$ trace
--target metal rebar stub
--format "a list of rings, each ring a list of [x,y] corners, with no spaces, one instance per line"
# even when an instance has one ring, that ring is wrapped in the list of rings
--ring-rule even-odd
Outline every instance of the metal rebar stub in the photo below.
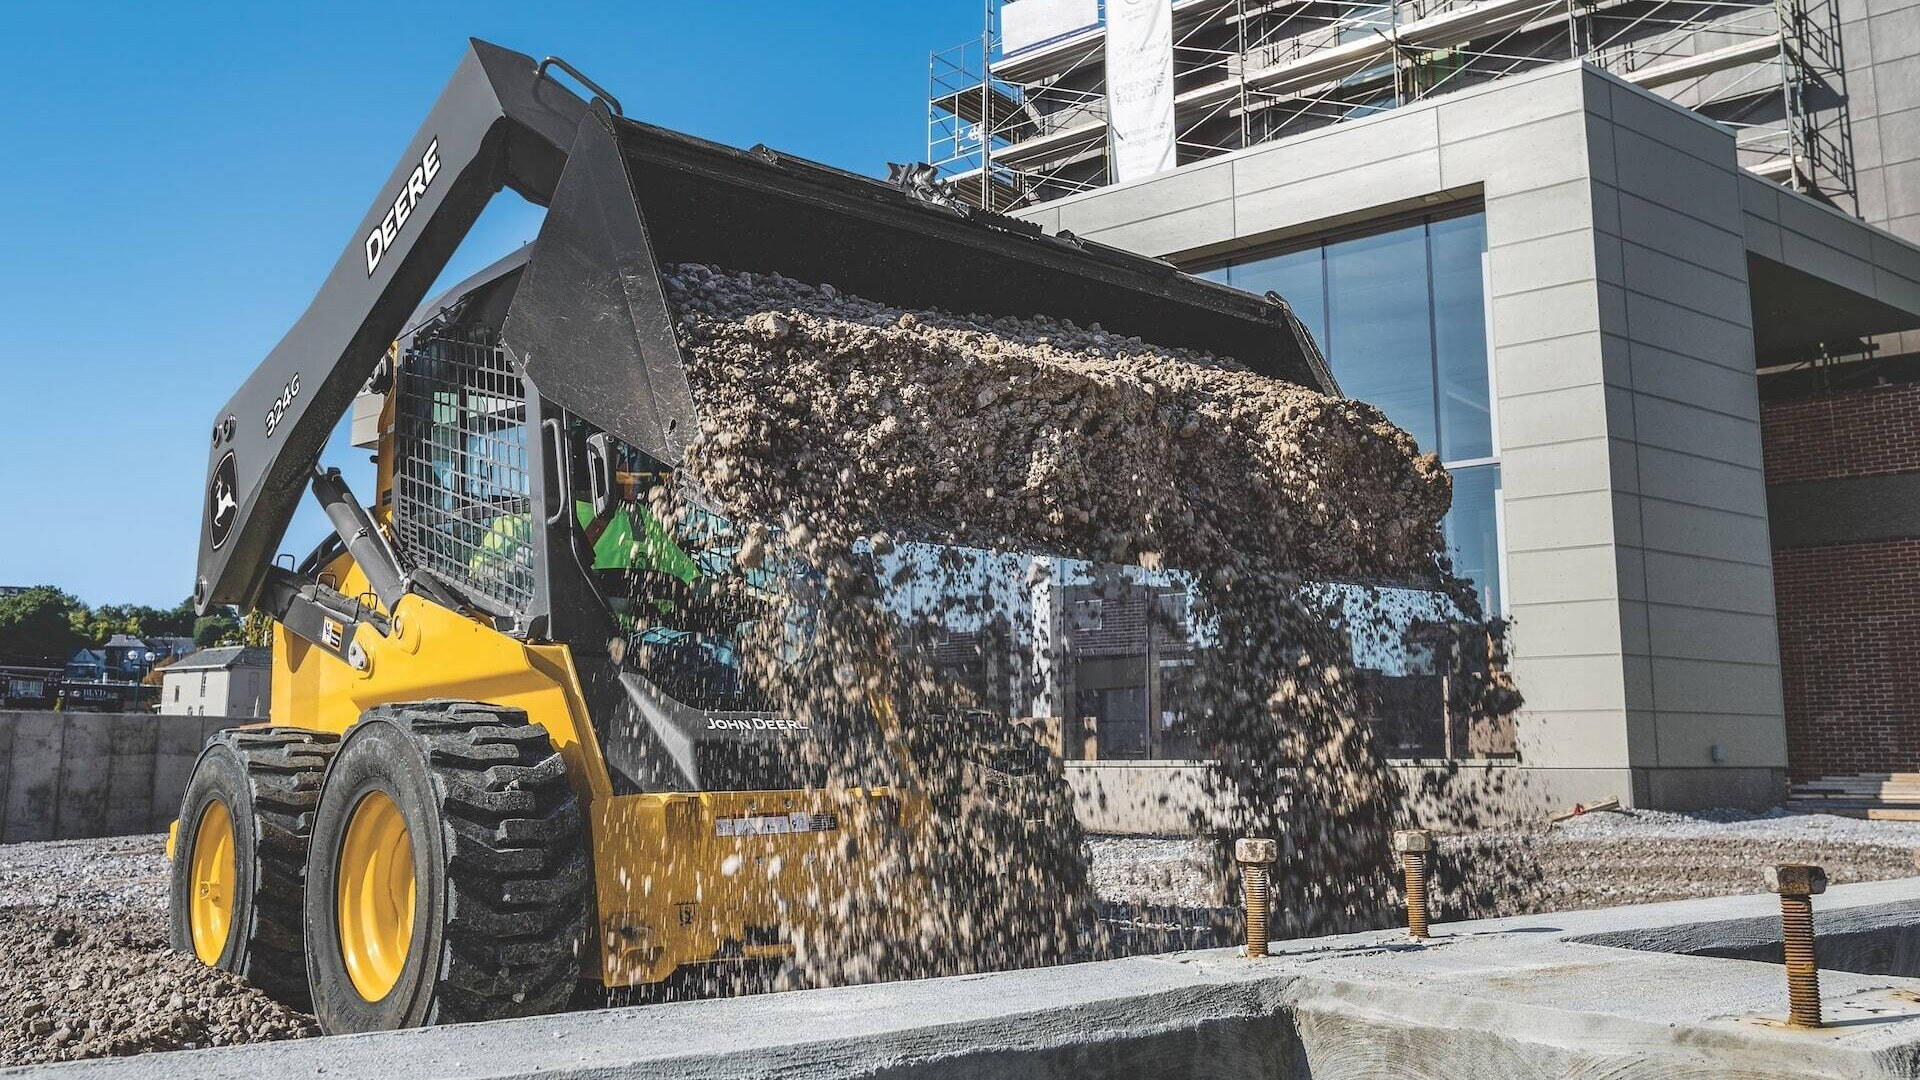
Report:
[[[1432,844],[1431,834],[1423,830],[1398,830],[1392,835],[1393,848],[1403,869],[1409,934],[1414,939],[1425,939],[1429,937],[1428,865]]]
[[[1267,958],[1270,902],[1270,868],[1277,860],[1277,842],[1271,839],[1247,837],[1237,840],[1235,846],[1235,860],[1241,872],[1247,957],[1257,959]]]
[[[1824,892],[1827,881],[1822,867],[1804,864],[1784,864],[1768,868],[1766,875],[1768,889],[1780,896],[1785,967],[1787,975],[1789,1003],[1789,1025],[1816,1029],[1822,1026],[1821,1003],[1817,969],[1811,897]]]

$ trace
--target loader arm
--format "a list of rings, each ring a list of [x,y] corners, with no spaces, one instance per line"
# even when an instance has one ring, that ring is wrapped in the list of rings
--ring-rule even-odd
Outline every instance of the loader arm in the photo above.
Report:
[[[499,327],[507,361],[524,376],[538,406],[537,497],[552,535],[536,544],[548,583],[562,579],[572,538],[561,499],[560,459],[548,447],[564,410],[675,467],[697,427],[697,412],[661,278],[663,266],[692,261],[823,284],[898,307],[1017,317],[1044,315],[1236,359],[1258,373],[1337,395],[1339,390],[1309,334],[1280,296],[1256,297],[1181,273],[1172,265],[983,210],[925,202],[897,186],[760,147],[744,151],[626,119],[604,91],[566,68],[599,95],[591,105],[543,74],[548,63],[476,40],[307,311],[215,419],[195,595],[200,610],[221,602],[258,607],[264,583],[282,601],[311,583],[279,579],[270,562],[310,481],[354,557],[388,564],[369,576],[386,606],[412,581],[343,488],[314,469],[327,438],[493,195],[505,187],[548,209]]]
[[[214,418],[194,597],[200,612],[223,602],[254,607],[278,547],[330,434],[491,198],[505,187],[542,206],[547,206],[588,103],[555,81],[531,57],[475,40],[305,313]]]

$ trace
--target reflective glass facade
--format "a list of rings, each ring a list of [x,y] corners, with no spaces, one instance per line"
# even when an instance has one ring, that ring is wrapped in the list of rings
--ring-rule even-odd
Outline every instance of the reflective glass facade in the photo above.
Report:
[[[1454,478],[1454,504],[1445,527],[1457,571],[1476,582],[1488,612],[1501,611],[1498,527],[1499,462],[1492,420],[1483,263],[1486,244],[1483,213],[1434,217],[1247,260],[1204,272],[1203,276],[1258,294],[1274,290],[1287,300],[1315,336],[1345,394],[1379,406],[1393,422],[1411,432],[1423,449],[1437,452]]]

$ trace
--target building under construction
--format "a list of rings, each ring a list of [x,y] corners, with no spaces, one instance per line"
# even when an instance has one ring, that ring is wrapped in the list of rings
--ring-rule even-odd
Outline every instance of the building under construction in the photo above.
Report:
[[[1555,0],[1425,0],[1360,3],[1330,0],[1174,0],[1171,27],[1177,155],[1182,166],[1568,60],[1589,62],[1735,129],[1737,161],[1750,172],[1849,205],[1855,194],[1854,148],[1841,46],[1839,0],[1628,0],[1612,4]],[[932,55],[928,158],[973,199],[1009,209],[1109,183],[1104,34],[1095,0],[1078,0],[1040,30],[1087,20],[1085,27],[1036,40],[1006,39],[990,5],[982,38]]]
[[[1529,703],[1510,749],[1420,735],[1396,740],[1410,758],[1518,756],[1540,800],[1568,802],[1616,795],[1645,806],[1772,805],[1786,795],[1864,814],[1908,806],[1901,773],[1920,773],[1920,679],[1905,660],[1920,644],[1920,297],[1920,3],[1910,0],[1170,0],[1020,0],[987,4],[963,45],[931,54],[927,155],[954,196],[1286,299],[1313,331],[1345,393],[1376,403],[1448,465],[1456,485],[1448,539],[1456,565],[1513,624],[1514,670]],[[1167,656],[1132,677],[1106,656],[1086,752],[1139,758],[1123,774],[1163,789],[1189,780],[1175,733],[1158,730]],[[1382,678],[1383,697],[1416,711],[1434,676],[1416,662]],[[1148,19],[1150,26],[1147,53],[1120,51],[1109,30]],[[1162,140],[1160,164],[1144,171],[1115,150]],[[1140,121],[1140,100],[1158,95],[1161,120]]]

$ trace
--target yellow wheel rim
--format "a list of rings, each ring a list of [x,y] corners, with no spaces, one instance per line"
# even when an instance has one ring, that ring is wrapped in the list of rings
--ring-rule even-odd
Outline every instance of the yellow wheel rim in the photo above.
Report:
[[[363,797],[350,816],[337,867],[337,915],[343,960],[352,983],[364,1000],[382,1000],[396,985],[405,966],[413,930],[416,890],[411,840],[399,808],[389,796],[376,790]]]
[[[231,814],[224,803],[215,798],[204,807],[196,829],[190,868],[189,926],[195,954],[205,965],[216,965],[225,951],[232,922],[233,901],[237,876],[234,851],[234,835]]]

